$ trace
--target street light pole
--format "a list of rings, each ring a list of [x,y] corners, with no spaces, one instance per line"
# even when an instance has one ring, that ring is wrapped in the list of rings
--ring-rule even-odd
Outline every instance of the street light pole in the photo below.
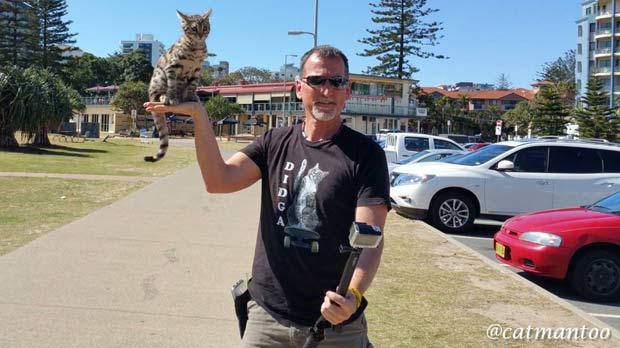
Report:
[[[288,31],[288,35],[296,35],[307,34],[313,36],[314,46],[316,49],[317,45],[317,38],[318,18],[318,0],[315,0],[315,4],[314,23],[314,32],[298,31]]]
[[[318,18],[318,0],[315,0],[315,4],[314,23],[314,32],[313,36],[314,40],[314,46],[316,49],[317,45],[317,36]]]
[[[286,91],[287,91],[286,87],[287,71],[287,58],[290,57],[297,57],[297,55],[293,54],[286,54],[285,57],[284,66],[283,91],[282,112],[282,121],[284,124],[285,116],[286,96]]]

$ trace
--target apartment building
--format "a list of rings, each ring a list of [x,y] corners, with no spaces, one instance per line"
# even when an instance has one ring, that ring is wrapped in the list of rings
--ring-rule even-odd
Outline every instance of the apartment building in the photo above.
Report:
[[[602,80],[604,90],[610,94],[610,106],[614,106],[614,96],[620,95],[620,19],[618,13],[620,9],[620,1],[614,0],[583,0],[581,4],[582,10],[582,16],[576,21],[577,27],[577,39],[575,75],[578,97],[585,95],[588,78],[593,76]]]
[[[136,34],[135,40],[122,40],[120,44],[121,54],[127,54],[138,49],[143,50],[154,68],[160,56],[165,53],[164,46],[160,41],[154,39],[154,36],[151,34]]]

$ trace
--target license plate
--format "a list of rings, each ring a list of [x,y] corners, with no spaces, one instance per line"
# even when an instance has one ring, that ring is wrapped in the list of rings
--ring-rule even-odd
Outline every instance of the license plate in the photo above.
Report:
[[[505,258],[505,246],[497,242],[495,244],[495,250],[496,254],[500,256],[501,258]]]

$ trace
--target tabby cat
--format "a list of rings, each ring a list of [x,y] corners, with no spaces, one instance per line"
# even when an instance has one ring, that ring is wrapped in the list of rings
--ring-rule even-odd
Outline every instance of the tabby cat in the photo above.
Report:
[[[175,105],[182,102],[199,101],[196,91],[197,83],[202,63],[207,51],[205,41],[210,31],[210,17],[212,9],[201,15],[187,15],[177,11],[184,34],[178,40],[165,54],[160,57],[154,70],[149,87],[149,101],[159,101],[169,105]],[[151,113],[159,134],[160,144],[159,150],[155,156],[148,156],[143,159],[149,162],[156,162],[165,156],[168,146],[169,134],[164,114]]]

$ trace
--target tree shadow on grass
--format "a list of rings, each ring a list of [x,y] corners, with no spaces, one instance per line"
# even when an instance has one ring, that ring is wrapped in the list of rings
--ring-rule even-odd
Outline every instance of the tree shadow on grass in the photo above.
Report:
[[[52,146],[47,146],[42,149],[47,149],[58,150],[75,152],[84,153],[108,153],[108,151],[106,150],[99,149],[77,148],[61,145],[50,145]],[[34,148],[41,148],[39,147],[33,146],[29,146],[29,147]]]
[[[29,146],[23,146],[15,148],[8,148],[0,147],[0,151],[25,154],[36,155],[51,155],[56,156],[75,157],[88,158],[93,156],[87,154],[77,153],[76,149],[69,148],[64,149],[61,147],[59,148],[55,146],[47,147],[46,148]],[[93,151],[78,151],[81,152],[106,152],[101,150],[95,150]],[[78,150],[90,150],[88,149],[77,149]],[[54,152],[54,149],[59,150]],[[69,151],[76,151],[74,152],[67,152]]]

